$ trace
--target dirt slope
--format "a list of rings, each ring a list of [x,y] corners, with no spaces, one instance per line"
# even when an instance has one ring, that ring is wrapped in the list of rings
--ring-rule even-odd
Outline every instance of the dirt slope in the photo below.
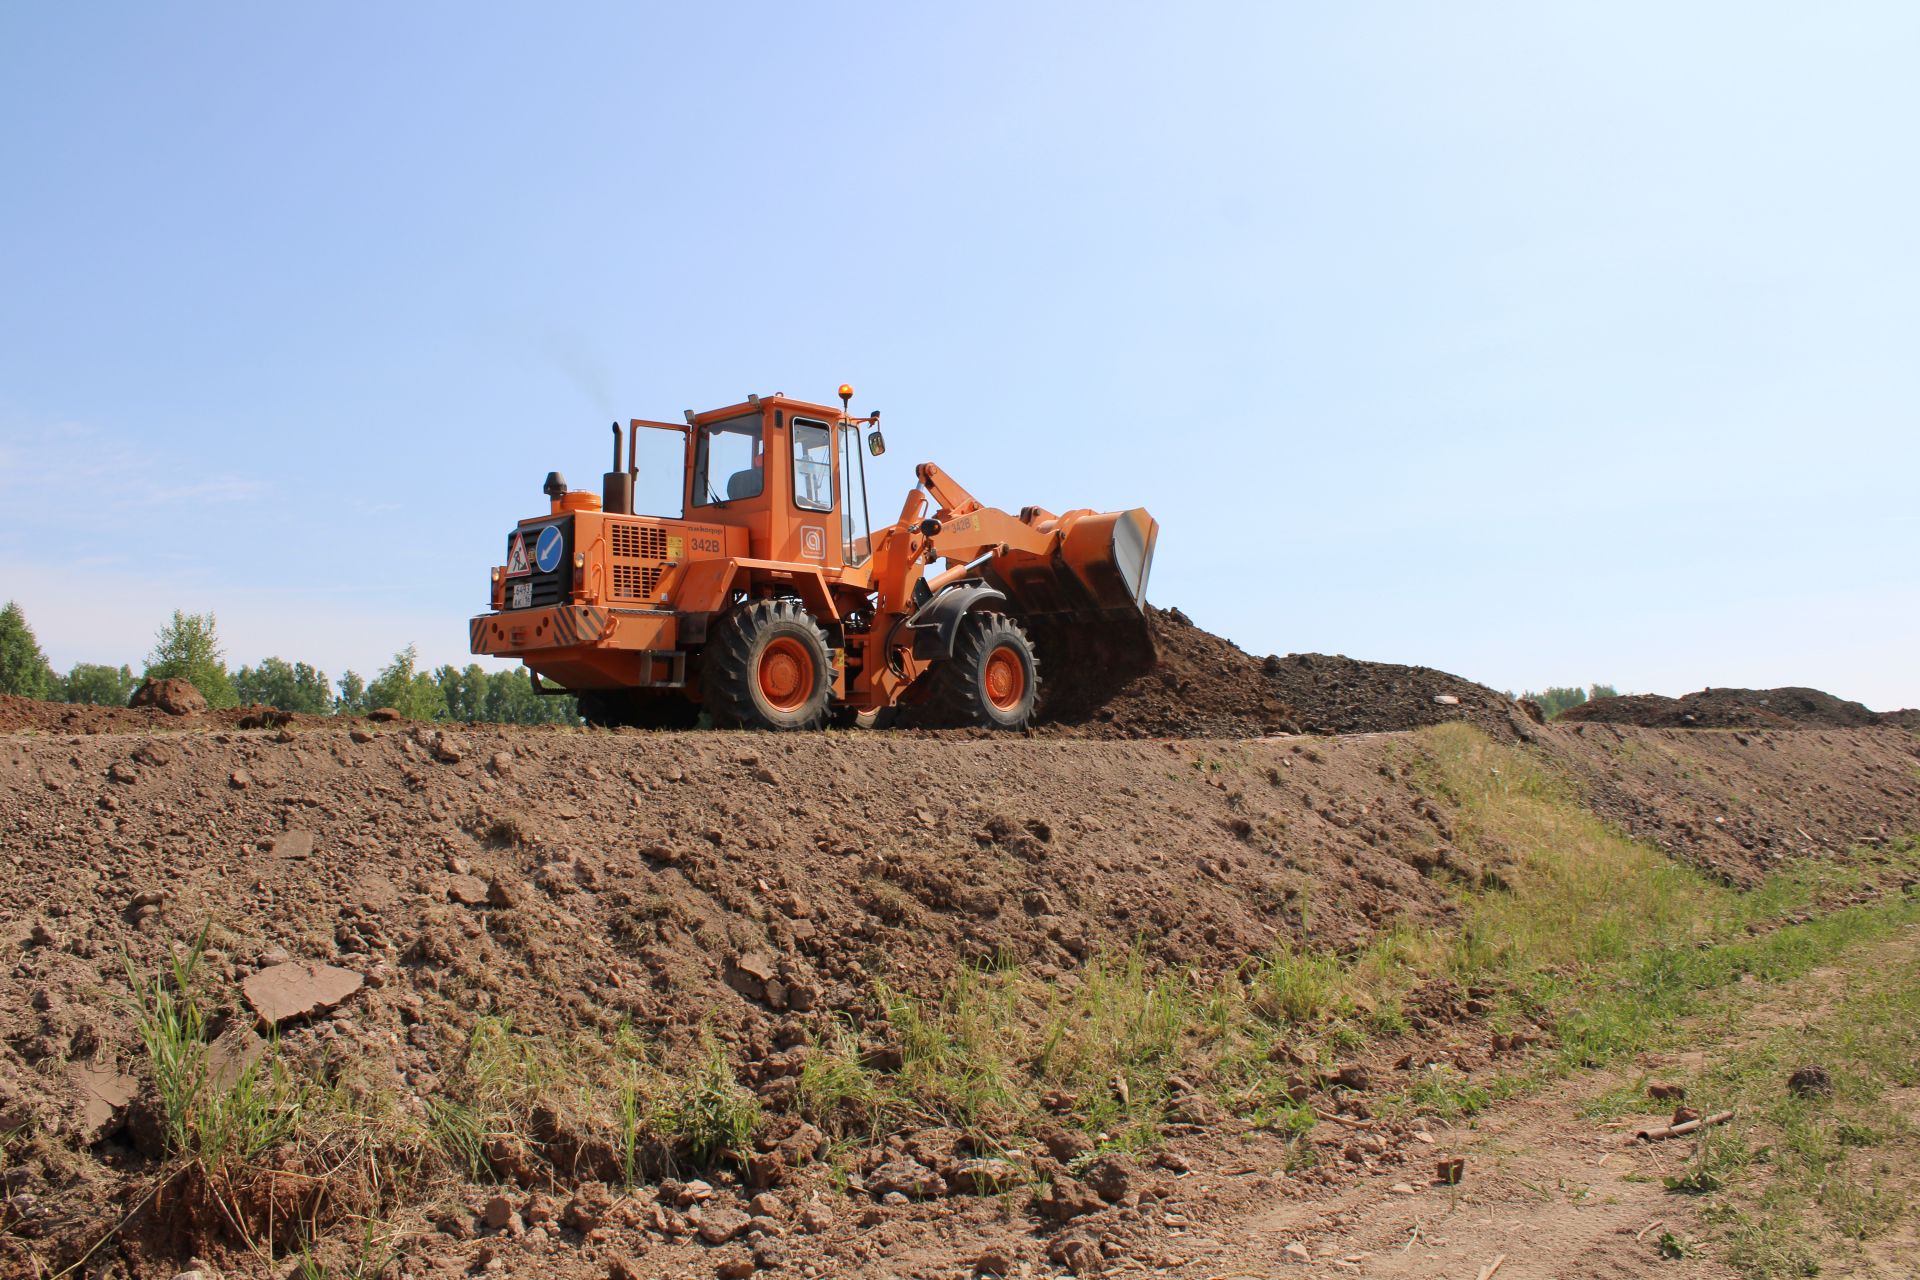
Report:
[[[29,733],[0,738],[0,939],[9,968],[0,984],[0,1114],[27,1118],[46,1135],[6,1176],[45,1255],[72,1258],[152,1183],[158,1151],[135,1102],[88,1142],[81,1069],[138,1077],[125,971],[152,972],[205,927],[213,950],[208,980],[225,991],[279,959],[341,966],[367,982],[335,1016],[287,1025],[282,1048],[297,1063],[356,1062],[406,1107],[423,1107],[481,1017],[505,1017],[530,1034],[641,1028],[666,1058],[694,1055],[703,1025],[719,1037],[778,1117],[786,1048],[850,1025],[885,1041],[872,984],[932,995],[965,963],[998,957],[1069,984],[1084,957],[1139,942],[1150,963],[1222,971],[1285,940],[1348,949],[1394,921],[1443,922],[1451,908],[1442,880],[1463,873],[1446,816],[1410,784],[1417,744],[1405,737],[1131,742],[851,734],[787,737],[351,728],[324,721],[319,727],[81,736]],[[1920,827],[1913,737],[1893,730],[1702,735],[1600,726],[1544,727],[1535,742],[1676,853],[1740,879],[1770,859]],[[883,1226],[925,1258],[974,1247],[997,1202],[964,1198],[884,1213],[871,1231],[856,1222],[876,1209],[829,1197],[814,1249],[851,1248],[828,1271],[893,1256]],[[217,1223],[143,1218],[120,1243],[126,1274],[170,1276],[191,1250],[219,1246]],[[608,1274],[594,1243],[560,1236],[514,1265],[575,1278]],[[713,1267],[698,1241],[638,1236],[654,1274]],[[448,1268],[474,1267],[481,1244],[448,1237],[432,1248]],[[557,1130],[543,1159],[588,1159]],[[807,1174],[784,1203],[794,1213],[819,1179]],[[491,1192],[474,1186],[462,1214],[477,1213]]]
[[[1608,724],[1550,725],[1556,753],[1581,787],[1588,806],[1635,837],[1732,882],[1747,884],[1792,858],[1839,856],[1855,845],[1881,846],[1914,830],[1901,816],[1901,801],[1886,807],[1872,796],[1875,789],[1890,788],[1880,799],[1898,797],[1917,775],[1899,781],[1900,757],[1920,751],[1920,741],[1899,729],[1697,732],[1690,730],[1647,730]],[[1847,779],[1877,779],[1861,788]]]

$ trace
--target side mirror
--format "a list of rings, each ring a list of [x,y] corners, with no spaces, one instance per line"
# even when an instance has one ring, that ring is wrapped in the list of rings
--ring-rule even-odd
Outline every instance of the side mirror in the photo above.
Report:
[[[874,430],[868,438],[868,449],[870,454],[877,457],[885,454],[886,448],[883,434],[878,430]]]

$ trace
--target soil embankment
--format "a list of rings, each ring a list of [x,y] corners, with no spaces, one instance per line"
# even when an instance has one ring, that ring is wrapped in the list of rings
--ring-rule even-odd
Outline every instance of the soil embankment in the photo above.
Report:
[[[319,1218],[368,1209],[410,1232],[408,1275],[487,1271],[566,1276],[963,1273],[983,1258],[981,1239],[1004,1240],[1010,1266],[1091,1271],[1102,1247],[1171,1272],[1205,1255],[1167,1219],[1171,1178],[1216,1158],[1235,1123],[1190,1082],[1166,1115],[1164,1162],[1089,1163],[1082,1126],[1107,1103],[1090,1095],[1044,1099],[1064,1129],[957,1131],[925,1118],[846,1128],[836,1155],[809,1121],[835,1082],[806,1065],[840,1042],[863,1070],[896,1071],[906,1026],[889,995],[939,1002],[970,966],[1012,966],[1071,997],[1097,958],[1136,951],[1147,970],[1225,976],[1275,953],[1354,953],[1399,925],[1444,936],[1458,917],[1461,884],[1498,884],[1502,853],[1456,834],[1456,815],[1421,783],[1421,738],[1391,731],[1461,719],[1539,756],[1610,820],[1681,859],[1741,884],[1792,858],[1837,856],[1920,830],[1920,742],[1884,726],[1704,733],[1603,723],[1535,724],[1499,694],[1437,671],[1307,655],[1260,660],[1166,612],[1154,618],[1164,665],[1028,738],[882,732],[796,736],[523,730],[0,702],[0,960],[0,1191],[0,1276],[70,1263],[92,1245],[127,1277],[172,1276],[195,1253],[218,1255],[229,1275],[269,1274],[244,1237],[294,1210]],[[228,1045],[273,1006],[281,1058],[307,1078],[471,1154],[473,1165],[383,1203],[308,1199],[326,1169],[300,1164],[238,1187],[173,1163],[128,975],[148,981],[202,937],[208,949],[197,980]],[[751,1161],[695,1182],[543,1108],[511,1143],[479,1122],[462,1148],[453,1081],[474,1075],[476,1052],[510,1043],[521,1053],[638,1042],[647,1067],[676,1072],[716,1051],[760,1109]],[[1409,1004],[1408,1060],[1475,1015],[1476,996],[1440,985]],[[1287,1195],[1336,1184],[1416,1141],[1404,1125],[1376,1130],[1380,1146],[1298,1175]],[[995,1199],[996,1169],[1055,1183],[1049,1200]],[[1319,1108],[1336,1101],[1312,1069],[1281,1061]],[[1451,1062],[1484,1066],[1485,1048],[1450,1044]],[[857,1093],[830,1102],[858,1119]]]
[[[33,1203],[58,1209],[40,1225],[63,1257],[105,1231],[161,1166],[125,973],[158,973],[183,944],[208,930],[210,989],[227,993],[276,963],[308,962],[345,968],[365,982],[336,1012],[282,1025],[281,1052],[324,1073],[349,1060],[405,1107],[425,1109],[487,1018],[534,1036],[646,1034],[664,1061],[697,1053],[703,1034],[715,1036],[777,1120],[794,1099],[790,1050],[849,1026],[883,1050],[889,1031],[875,985],[934,998],[965,963],[1008,963],[1070,985],[1087,958],[1140,944],[1149,963],[1222,972],[1281,945],[1354,949],[1394,923],[1446,926],[1456,878],[1483,876],[1458,850],[1446,815],[1413,784],[1414,741],[1394,734],[1335,740],[1100,742],[876,734],[780,737],[443,730],[408,726],[72,736],[22,734],[0,740],[0,834],[10,864],[0,899],[11,972],[0,993],[0,1105],[45,1134],[13,1177]],[[1920,826],[1913,737],[1893,730],[1701,735],[1600,726],[1542,727],[1536,743],[1672,852],[1740,880],[1780,857],[1834,850]],[[917,1251],[961,1248],[983,1209],[966,1199],[912,1212]],[[562,1197],[581,1175],[578,1141],[558,1132],[542,1155],[507,1170]],[[830,1198],[816,1248],[853,1241],[878,1258],[886,1246],[857,1224],[872,1210]],[[178,1240],[134,1232],[129,1246],[151,1275],[182,1259]],[[571,1237],[547,1274],[606,1275],[603,1255]],[[697,1265],[704,1245],[666,1231],[654,1245],[667,1272]],[[90,1063],[129,1090],[89,1117]],[[826,1183],[801,1167],[782,1173],[789,1211]],[[451,1231],[431,1247],[458,1270],[475,1252]],[[184,1247],[215,1248],[222,1232],[209,1217]],[[492,1193],[471,1188],[476,1214]]]

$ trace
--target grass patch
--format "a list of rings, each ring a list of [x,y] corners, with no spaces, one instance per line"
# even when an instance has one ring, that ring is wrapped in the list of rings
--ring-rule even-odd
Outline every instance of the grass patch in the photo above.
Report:
[[[204,929],[198,941],[172,959],[166,971],[142,980],[128,964],[128,977],[134,990],[136,1022],[158,1096],[169,1152],[218,1175],[252,1160],[293,1136],[300,1128],[310,1100],[311,1089],[295,1082],[270,1046],[265,1056],[237,1071],[225,1070],[216,1058],[210,1032],[214,1014],[198,976],[206,937]]]
[[[1708,1217],[1720,1226],[1720,1247],[1743,1274],[1766,1278],[1814,1274],[1822,1258],[1845,1257],[1910,1216],[1916,1192],[1920,1139],[1901,1106],[1888,1104],[1887,1091],[1920,1086],[1920,958],[1909,958],[1851,990],[1805,1025],[1778,1030],[1732,1053],[1689,1082],[1689,1093],[1708,1107],[1734,1107],[1740,1120],[1701,1143],[1678,1188],[1713,1198]],[[1799,1097],[1784,1086],[1790,1073],[1811,1062],[1826,1068],[1834,1083],[1832,1096]]]
[[[1434,979],[1494,995],[1494,1029],[1537,1023],[1550,1028],[1559,1046],[1512,1075],[1473,1081],[1450,1069],[1417,1073],[1399,1090],[1375,1088],[1375,1104],[1460,1119],[1561,1074],[1607,1063],[1669,1042],[1677,1019],[1699,1010],[1702,995],[1750,978],[1778,982],[1920,920],[1920,902],[1892,898],[1819,915],[1818,906],[1869,883],[1858,863],[1800,864],[1742,892],[1629,839],[1587,810],[1570,784],[1535,758],[1461,723],[1423,729],[1413,738],[1415,782],[1449,808],[1462,857],[1450,862],[1463,920],[1450,935],[1395,924],[1357,953],[1338,954],[1288,942],[1219,979],[1150,970],[1140,949],[1097,958],[1066,983],[1041,983],[1006,965],[965,969],[934,999],[878,992],[902,1065],[892,1074],[867,1069],[847,1042],[814,1056],[801,1079],[802,1110],[838,1138],[904,1123],[938,1123],[1001,1139],[1056,1119],[1036,1105],[1048,1093],[1073,1099],[1068,1118],[1117,1146],[1151,1141],[1177,1093],[1171,1077],[1184,1074],[1235,1112],[1292,1136],[1306,1135],[1315,1121],[1301,1089],[1324,1066],[1410,1028],[1406,996]],[[1912,841],[1875,857],[1881,863],[1920,867],[1920,848]]]
[[[1506,992],[1505,1010],[1551,1023],[1561,1046],[1554,1072],[1603,1065],[1668,1042],[1674,1021],[1696,1010],[1698,994],[1748,977],[1775,983],[1804,973],[1833,956],[1920,922],[1920,903],[1899,897],[1813,916],[1796,926],[1772,927],[1873,882],[1856,862],[1805,862],[1775,873],[1751,891],[1729,887],[1624,836],[1584,807],[1569,784],[1533,758],[1461,723],[1421,730],[1415,777],[1430,794],[1454,807],[1457,840],[1483,866],[1482,889],[1461,895],[1467,918],[1448,950],[1448,972],[1462,983],[1495,984]],[[1877,857],[1891,867],[1920,868],[1920,848],[1911,839]]]
[[[745,1162],[760,1113],[758,1099],[738,1082],[733,1062],[724,1047],[709,1034],[691,1057],[670,1067],[658,1059],[650,1042],[624,1026],[609,1037],[585,1035],[553,1036],[523,1032],[506,1017],[478,1018],[430,1111],[430,1137],[441,1157],[476,1181],[489,1179],[528,1159],[544,1160],[563,1150],[605,1178],[636,1182],[684,1165],[702,1169]]]
[[[1076,1115],[1089,1129],[1113,1131],[1122,1143],[1139,1128],[1156,1124],[1169,1096],[1169,1077],[1178,1069],[1188,1038],[1203,1036],[1208,1021],[1201,985],[1185,973],[1151,974],[1138,948],[1121,955],[1094,958],[1070,984],[1042,984],[1007,966],[963,969],[938,1001],[922,1001],[884,988],[880,993],[888,1021],[901,1046],[901,1066],[887,1086],[898,1091],[890,1103],[989,1138],[1033,1126],[1042,1114],[1040,1099],[1049,1093],[1073,1095]]]
[[[724,1162],[744,1164],[749,1148],[749,1140],[761,1114],[758,1099],[738,1083],[731,1061],[717,1041],[708,1038],[694,1067],[670,1089],[651,1119],[651,1130],[685,1149],[697,1167],[708,1168]],[[623,1100],[622,1127],[630,1154],[640,1114],[636,1093],[628,1093]],[[638,1073],[630,1073],[630,1083],[637,1084]]]
[[[1493,1098],[1488,1089],[1473,1083],[1450,1066],[1438,1064],[1420,1073],[1405,1097],[1415,1108],[1449,1120],[1470,1117],[1485,1109]]]

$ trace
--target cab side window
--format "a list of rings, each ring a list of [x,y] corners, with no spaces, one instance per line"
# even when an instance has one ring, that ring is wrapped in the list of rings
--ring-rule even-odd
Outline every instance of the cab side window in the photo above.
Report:
[[[827,424],[813,420],[795,418],[792,422],[794,495],[795,506],[803,509],[822,512],[831,511],[834,505],[832,474],[832,435]]]

